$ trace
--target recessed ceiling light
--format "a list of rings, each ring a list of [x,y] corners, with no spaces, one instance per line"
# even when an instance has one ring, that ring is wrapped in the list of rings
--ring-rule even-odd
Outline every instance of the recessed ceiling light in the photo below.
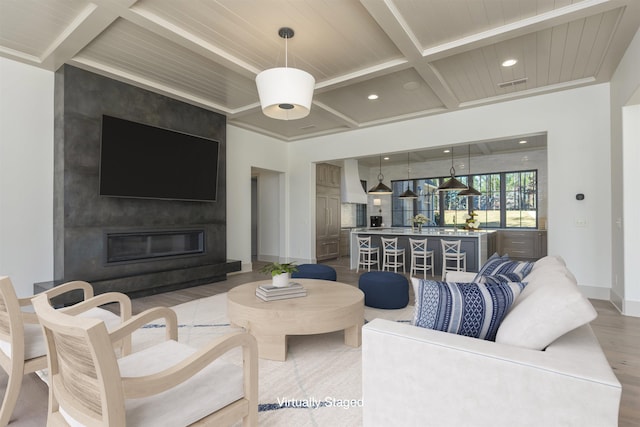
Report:
[[[505,67],[510,67],[514,65],[518,62],[516,59],[511,58],[502,62],[502,66]]]
[[[376,94],[370,94],[369,96],[368,94],[368,99],[371,100],[376,100],[380,97]]]
[[[382,158],[385,160],[389,160],[391,158],[387,157]]]
[[[451,152],[450,151],[449,149],[446,149],[442,152],[447,153]]]
[[[420,83],[419,83],[415,81],[411,81],[404,83],[403,86],[404,89],[410,91],[418,89],[420,87]]]
[[[525,140],[521,140],[520,142],[519,140],[519,144],[525,144],[529,141]]]

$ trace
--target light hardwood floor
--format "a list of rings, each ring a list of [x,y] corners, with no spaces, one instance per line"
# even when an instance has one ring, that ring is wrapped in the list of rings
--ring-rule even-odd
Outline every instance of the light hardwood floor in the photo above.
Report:
[[[622,385],[622,395],[619,418],[619,426],[624,427],[640,426],[640,318],[621,315],[619,311],[608,301],[596,300],[590,300],[598,313],[598,317],[590,323],[615,374]]]
[[[622,384],[622,396],[619,420],[619,427],[640,427],[640,318],[621,315],[613,305],[607,301],[591,300],[598,313],[598,317],[591,324],[616,375]],[[132,300],[134,314],[155,306],[172,306],[197,299],[225,292],[237,285],[269,278],[257,272],[263,263],[254,263],[254,272],[231,275],[224,281],[196,287],[139,298]],[[38,427],[43,425],[46,419],[47,389],[33,374],[25,377],[19,402],[14,414],[18,419],[10,426],[25,427]],[[356,286],[360,275],[349,269],[347,258],[325,262],[336,269],[338,281]],[[6,374],[0,369],[0,396],[4,396],[7,379]],[[413,295],[409,301],[413,305]]]

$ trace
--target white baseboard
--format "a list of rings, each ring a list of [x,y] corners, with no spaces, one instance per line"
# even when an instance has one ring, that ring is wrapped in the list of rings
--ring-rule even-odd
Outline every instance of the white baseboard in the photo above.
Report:
[[[624,299],[616,292],[612,288],[611,292],[611,296],[610,301],[616,308],[621,313],[623,313],[624,301]]]
[[[626,300],[619,295],[612,289],[587,286],[579,286],[582,293],[588,298],[606,300],[610,301],[620,313],[627,316],[640,317],[640,301],[632,300]],[[605,290],[609,297],[605,297]]]
[[[607,288],[592,286],[579,285],[578,287],[584,296],[591,299],[605,300],[609,301],[611,297],[611,289]]]
[[[623,314],[629,316],[640,317],[640,301],[629,300],[625,300],[624,303],[624,307]]]

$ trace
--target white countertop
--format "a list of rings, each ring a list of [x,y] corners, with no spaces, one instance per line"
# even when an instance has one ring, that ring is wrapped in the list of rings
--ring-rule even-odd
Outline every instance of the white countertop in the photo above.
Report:
[[[421,232],[407,227],[384,227],[376,228],[366,227],[364,228],[355,228],[350,231],[353,233],[373,234],[386,235],[414,235],[437,236],[457,236],[480,237],[487,234],[495,233],[497,231],[492,229],[488,230],[479,229],[481,230],[469,231],[460,229],[435,227],[423,227]]]

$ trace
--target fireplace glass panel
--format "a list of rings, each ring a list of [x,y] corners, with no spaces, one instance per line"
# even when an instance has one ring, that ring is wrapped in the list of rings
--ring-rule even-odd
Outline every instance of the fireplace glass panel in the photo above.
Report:
[[[107,234],[106,238],[107,254],[107,263],[139,260],[197,254],[204,253],[204,230],[189,230],[187,231],[145,232],[119,233]]]

